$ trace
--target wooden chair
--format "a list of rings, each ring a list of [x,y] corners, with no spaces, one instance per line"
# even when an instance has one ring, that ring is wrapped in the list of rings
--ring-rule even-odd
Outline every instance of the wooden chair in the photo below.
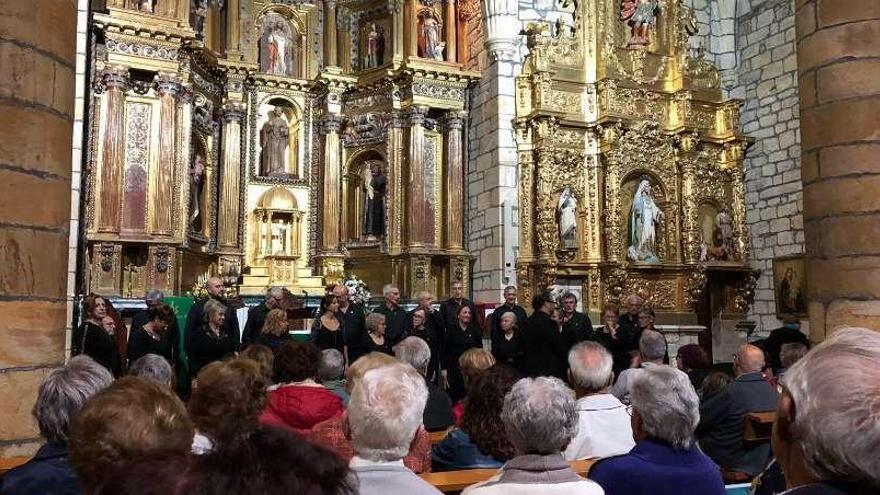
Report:
[[[776,411],[769,411],[765,412],[756,412],[747,414],[744,420],[744,440],[747,442],[764,442],[770,440],[772,435],[772,428],[776,415]]]
[[[443,441],[451,430],[454,428],[450,427],[445,430],[433,432],[430,432],[429,435],[431,445],[433,446]]]
[[[11,457],[7,458],[0,458],[0,479],[4,475],[9,471],[24,464],[32,458],[30,457]]]
[[[463,470],[420,474],[419,476],[443,493],[454,494],[458,493],[468,486],[485,481],[495,475],[499,471],[496,469],[472,469],[468,470]],[[580,475],[586,477],[590,468],[598,459],[588,459],[584,460],[573,461],[569,463],[572,469]]]

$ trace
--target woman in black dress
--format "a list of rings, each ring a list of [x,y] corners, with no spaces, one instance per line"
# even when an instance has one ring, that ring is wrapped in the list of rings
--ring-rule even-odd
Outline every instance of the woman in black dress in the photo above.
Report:
[[[493,346],[492,352],[497,362],[505,364],[517,370],[521,370],[523,365],[524,351],[521,337],[518,326],[517,317],[515,313],[511,311],[502,314],[500,321],[501,336]]]
[[[327,294],[322,298],[320,306],[320,316],[315,323],[318,327],[314,342],[322,351],[326,349],[336,349],[345,356],[347,361],[348,351],[345,339],[345,335],[342,321],[339,314],[339,303],[337,297],[332,294]]]
[[[256,339],[255,343],[268,347],[275,353],[287,342],[290,340],[289,335],[289,324],[286,311],[284,309],[276,308],[269,311],[265,318],[264,323],[259,335]]]
[[[187,343],[187,351],[190,375],[193,379],[197,378],[198,372],[212,362],[221,360],[230,355],[234,355],[238,346],[238,336],[227,332],[223,324],[226,317],[226,306],[210,298],[204,305],[205,322],[194,333]]]
[[[105,301],[102,297],[95,294],[91,294],[83,300],[83,312],[87,318],[74,338],[75,353],[85,354],[106,368],[116,377],[121,376],[121,363],[116,341],[115,328],[115,323],[107,314],[107,306]],[[108,320],[105,326],[104,319]]]
[[[173,366],[175,362],[177,343],[172,340],[172,336],[169,330],[175,319],[175,313],[171,307],[165,304],[149,309],[149,319],[145,324],[133,327],[129,337],[127,354],[129,362],[132,363],[147,354],[155,354],[163,357]]]
[[[441,354],[441,377],[454,403],[460,400],[465,396],[464,384],[459,362],[460,356],[470,348],[482,348],[482,333],[480,327],[474,320],[474,316],[467,305],[462,305],[457,311],[455,324],[445,332]]]
[[[366,325],[367,333],[365,334],[363,344],[361,348],[365,354],[373,352],[378,352],[394,356],[390,341],[385,337],[386,325],[386,321],[385,316],[379,313],[370,313],[366,318]],[[356,360],[359,356],[352,357],[352,363]]]

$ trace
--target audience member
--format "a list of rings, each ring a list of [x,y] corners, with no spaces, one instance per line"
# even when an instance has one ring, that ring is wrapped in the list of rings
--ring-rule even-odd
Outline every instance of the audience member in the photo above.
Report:
[[[404,308],[399,303],[401,296],[399,288],[396,285],[388,284],[383,287],[383,291],[384,303],[374,310],[377,313],[385,316],[386,332],[386,338],[389,342],[389,349],[400,341],[406,337],[406,332],[409,322],[409,318]]]
[[[267,316],[274,309],[278,308],[283,309],[284,299],[284,290],[280,287],[270,287],[267,291],[264,302],[249,309],[245,327],[242,333],[242,346],[245,347],[250,344],[256,343],[262,333]]]
[[[810,343],[808,338],[800,329],[800,320],[795,316],[791,314],[785,314],[780,317],[783,323],[782,327],[773,330],[768,337],[764,341],[762,347],[766,357],[766,362],[776,375],[783,366],[781,362],[781,348],[784,343],[798,343],[803,345],[809,349]]]
[[[566,292],[562,297],[562,309],[561,314],[562,332],[562,336],[567,353],[574,345],[580,342],[594,339],[594,330],[589,316],[584,313],[577,311],[578,298],[573,292]]]
[[[562,456],[562,452],[578,431],[578,414],[575,401],[569,389],[559,379],[544,377],[533,379],[523,379],[516,383],[504,399],[502,417],[507,436],[517,456],[505,463],[498,473],[487,481],[468,487],[462,494],[486,495],[529,494],[554,495],[559,494],[602,495],[603,491],[595,482],[584,479],[574,472]]]
[[[189,355],[190,343],[194,336],[202,337],[205,321],[208,321],[207,311],[205,307],[209,301],[213,301],[222,307],[226,316],[221,322],[222,326],[220,333],[227,336],[231,343],[234,339],[235,351],[239,347],[239,324],[234,309],[223,296],[223,281],[215,276],[207,280],[205,286],[207,297],[199,300],[191,307],[187,317],[184,338],[184,346]],[[215,314],[218,310],[216,304],[212,310]],[[197,372],[191,372],[191,376],[195,376]]]
[[[699,400],[686,374],[669,366],[659,365],[646,368],[631,377],[631,409],[633,434],[636,444],[629,454],[601,460],[590,469],[589,477],[604,488],[606,495],[678,495],[685,493],[704,495],[725,495],[725,487],[717,466],[699,450],[694,439],[694,432],[699,420]]]
[[[464,284],[460,281],[454,281],[450,287],[450,297],[441,303],[439,311],[445,333],[456,327],[462,307],[468,307],[470,310],[471,317],[478,325],[478,313],[475,304],[470,300],[465,297]]]
[[[263,320],[263,325],[259,332],[254,338],[253,343],[265,346],[276,352],[287,342],[290,340],[289,333],[289,323],[287,313],[284,309],[276,308],[269,311]]]
[[[619,317],[618,344],[621,355],[626,354],[624,361],[624,369],[629,366],[629,361],[631,357],[638,349],[642,330],[639,324],[639,314],[643,306],[644,302],[642,298],[635,294],[631,294],[625,299],[624,303],[627,311]]]
[[[546,376],[552,376],[565,380],[567,365],[567,350],[561,336],[559,326],[551,317],[556,311],[556,304],[549,291],[542,291],[533,298],[532,305],[534,312],[524,325],[522,334],[525,353],[523,372],[528,377]]]
[[[428,390],[428,397],[423,416],[423,426],[429,432],[445,430],[454,424],[452,416],[452,404],[448,395],[438,386],[430,381],[427,376],[429,363],[431,362],[431,350],[427,342],[418,337],[412,336],[406,338],[394,347],[395,356],[401,361],[410,365],[426,378],[426,383]]]
[[[407,331],[408,335],[420,338],[426,342],[429,347],[431,354],[426,376],[428,380],[435,383],[439,381],[440,371],[440,351],[442,347],[442,338],[439,332],[442,328],[438,313],[430,309],[430,305],[433,300],[433,296],[428,292],[420,292],[420,306],[416,308],[409,313],[410,319],[410,325]]]
[[[240,358],[231,360],[214,362],[203,368],[198,376],[198,385],[193,390],[189,403],[189,411],[196,428],[191,451],[196,454],[203,454],[212,450],[218,439],[226,433],[255,427],[266,403],[266,382],[257,362]]]
[[[146,378],[173,389],[174,387],[174,373],[173,369],[169,363],[164,357],[154,354],[147,354],[132,363],[129,369],[129,375],[133,376]]]
[[[880,441],[880,344],[880,333],[862,328],[844,328],[830,335],[812,351],[788,369],[782,381],[783,392],[779,401],[773,433],[773,451],[783,470],[791,495],[863,495],[880,493],[880,456],[876,455]]]
[[[764,353],[760,348],[747,344],[740,347],[734,356],[734,368],[737,376],[730,384],[712,398],[704,401],[700,408],[701,419],[697,431],[700,448],[722,468],[752,476],[759,474],[768,462],[770,454],[770,443],[746,444],[743,438],[743,426],[745,417],[748,413],[774,410],[778,398],[776,391],[763,380],[761,370],[764,366]]]
[[[176,334],[172,334],[171,330],[175,323],[176,317],[174,310],[169,306],[163,304],[150,309],[150,319],[141,325],[137,326],[132,325],[132,330],[129,335],[127,354],[129,363],[133,363],[145,355],[150,354],[161,356],[171,365],[175,362],[178,343]]]
[[[612,390],[613,395],[626,404],[630,404],[629,393],[630,395],[629,382],[632,376],[641,372],[647,368],[663,364],[663,359],[667,351],[667,344],[665,338],[661,333],[651,330],[645,330],[641,335],[639,342],[639,363],[637,367],[624,370],[619,377]]]
[[[347,414],[344,412],[314,426],[309,433],[309,440],[333,451],[347,463],[351,460],[354,454],[350,440],[347,436],[346,418]],[[403,460],[404,465],[414,472],[419,473],[431,471],[430,454],[431,444],[429,434],[424,428],[420,427],[413,440],[408,453]],[[371,353],[360,358],[347,369],[346,386],[346,391],[350,396],[355,385],[368,370],[399,362],[394,358],[383,353]]]
[[[778,370],[777,374],[777,378],[781,378],[784,373],[794,364],[806,355],[809,350],[808,347],[800,343],[786,343],[781,346],[780,357],[781,369]]]
[[[274,382],[274,354],[271,348],[264,345],[251,343],[239,355],[239,359],[247,359],[257,364],[266,386],[271,386]]]
[[[707,375],[703,382],[701,389],[698,391],[701,398],[701,404],[706,402],[709,399],[726,388],[727,385],[732,382],[733,378],[727,373],[719,371],[713,371]]]
[[[513,311],[503,312],[500,318],[500,334],[497,339],[492,342],[492,352],[497,362],[506,364],[518,370],[522,370],[524,365],[525,353],[521,331],[519,330],[517,313]]]
[[[365,323],[367,332],[363,338],[363,343],[360,347],[361,351],[366,353],[379,352],[393,357],[392,344],[386,333],[387,329],[387,319],[385,315],[381,313],[374,312],[367,315]],[[351,362],[355,362],[360,356],[358,355],[352,356],[351,349],[349,353]]]
[[[496,364],[475,378],[468,392],[467,407],[461,422],[461,427],[451,430],[445,438],[432,449],[432,470],[437,471],[482,468],[497,468],[514,456],[513,448],[507,439],[501,419],[501,415],[505,396],[520,377],[519,373],[512,368],[502,364]]]
[[[338,305],[338,316],[343,321],[344,338],[348,348],[348,353],[346,356],[346,363],[350,365],[360,356],[368,351],[362,350],[363,340],[366,334],[365,315],[362,305],[351,302],[348,288],[343,284],[335,284],[332,289],[332,293],[337,297]]]
[[[505,314],[512,314],[514,323],[524,323],[527,318],[527,314],[524,308],[516,303],[518,294],[515,286],[511,285],[504,288],[503,294],[504,300],[502,304],[495,308],[491,316],[491,328],[490,337],[493,351],[498,347],[505,332],[502,326],[502,319]]]
[[[114,469],[124,463],[153,458],[164,458],[189,452],[193,439],[193,426],[181,401],[166,387],[147,379],[136,377],[123,377],[88,400],[73,422],[69,445],[70,461],[82,480],[87,493],[100,492],[100,488]]]
[[[480,327],[475,321],[475,314],[469,305],[463,303],[459,305],[456,320],[447,326],[442,348],[441,365],[441,377],[452,400],[457,401],[465,397],[465,390],[464,381],[458,359],[469,349],[476,348],[482,348],[482,333]]]
[[[106,325],[103,320],[107,318],[107,305],[105,299],[95,294],[91,294],[84,298],[82,305],[85,319],[77,335],[73,336],[74,354],[85,354],[107,369],[116,377],[121,375],[122,365],[115,334],[115,322],[111,325],[109,321]]]
[[[262,423],[286,428],[301,432],[309,430],[315,425],[340,413],[343,409],[342,399],[316,382],[322,352],[314,344],[294,341],[285,344],[275,356],[275,372],[278,383],[269,388],[266,407],[260,418]]]
[[[687,344],[680,347],[676,356],[676,367],[687,374],[692,384],[697,392],[701,389],[703,382],[711,371],[711,364],[705,350],[698,344]]]
[[[579,418],[577,434],[565,450],[564,457],[568,460],[609,457],[628,453],[634,446],[630,417],[625,405],[609,392],[614,378],[613,369],[613,358],[609,351],[597,342],[583,342],[573,347],[569,354],[569,378],[575,390]]]
[[[347,345],[343,323],[338,311],[339,305],[338,298],[331,293],[324,296],[321,301],[320,306],[320,315],[314,322],[312,332],[312,340],[321,350],[330,349],[334,349],[342,353],[343,357],[348,353]]]
[[[360,495],[416,495],[439,494],[438,490],[417,476],[402,463],[420,427],[428,393],[424,378],[408,364],[396,363],[367,371],[355,384],[347,417],[354,455],[350,465],[357,477]]]
[[[326,388],[338,396],[342,401],[344,406],[348,406],[349,396],[345,389],[345,382],[344,378],[345,368],[345,359],[342,353],[336,349],[324,349],[321,354],[321,358],[318,370],[318,376],[321,384]]]
[[[477,377],[497,363],[491,353],[480,347],[468,349],[459,357],[458,364],[461,371],[463,387],[466,396],[471,385]],[[453,408],[453,419],[456,425],[460,424],[464,414],[465,405],[464,396],[461,400],[457,401]]]
[[[208,299],[202,306],[201,312],[204,316],[205,320],[202,326],[195,328],[188,335],[186,346],[190,375],[192,377],[197,377],[200,370],[205,366],[215,361],[221,360],[235,353],[238,347],[238,335],[229,332],[233,331],[237,332],[237,325],[233,328],[226,324],[227,316],[234,319],[235,315],[220,301],[213,299]]]
[[[7,495],[34,495],[39,494],[78,495],[83,493],[83,487],[68,459],[68,449],[71,424],[89,398],[112,383],[114,379],[107,369],[86,356],[76,356],[65,366],[51,371],[39,387],[32,413],[41,435],[46,441],[30,461],[8,472],[0,481],[0,493]]]

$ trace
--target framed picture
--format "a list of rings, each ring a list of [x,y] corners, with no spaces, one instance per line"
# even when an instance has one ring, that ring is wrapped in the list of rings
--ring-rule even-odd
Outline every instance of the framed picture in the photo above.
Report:
[[[774,290],[778,315],[789,313],[801,317],[806,317],[807,313],[806,294],[806,283],[804,255],[798,255],[775,258],[773,262]]]

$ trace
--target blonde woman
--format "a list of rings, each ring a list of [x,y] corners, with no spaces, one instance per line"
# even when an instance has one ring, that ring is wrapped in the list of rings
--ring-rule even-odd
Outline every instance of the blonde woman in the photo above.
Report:
[[[272,309],[267,315],[260,335],[257,340],[257,343],[267,346],[275,352],[289,340],[288,333],[289,329],[287,315],[286,311],[282,309]]]

